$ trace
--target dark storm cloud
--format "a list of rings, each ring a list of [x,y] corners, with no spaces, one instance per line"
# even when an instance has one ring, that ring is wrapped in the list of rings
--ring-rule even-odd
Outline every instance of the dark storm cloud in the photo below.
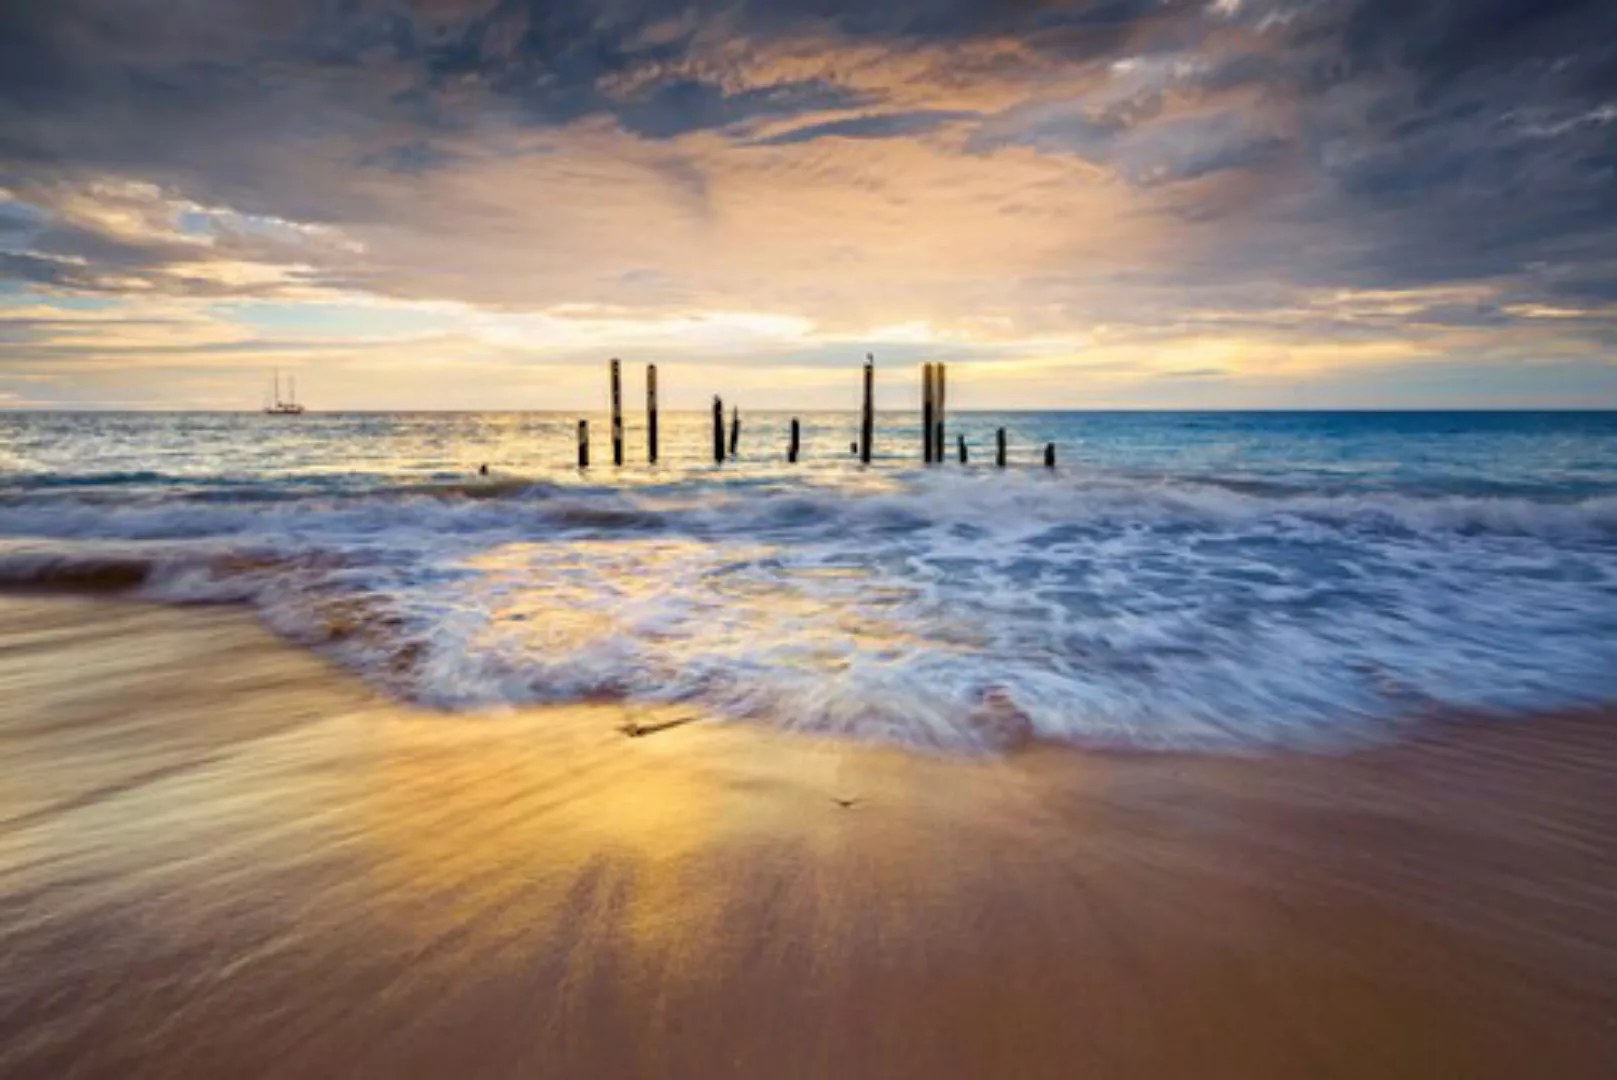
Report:
[[[30,284],[75,288],[94,289],[101,283],[100,275],[87,267],[26,252],[0,252],[0,279]]]
[[[1559,300],[1576,304],[1617,305],[1617,257],[1601,262],[1593,261],[1550,276],[1545,285],[1546,294]]]
[[[360,165],[408,175],[419,175],[447,167],[460,160],[459,156],[423,140],[416,140],[364,155],[359,160]]]
[[[272,117],[261,106],[284,96],[299,69],[371,69],[410,84],[372,97],[351,82],[342,83],[347,105],[372,114],[419,105],[468,80],[536,123],[564,123],[593,114],[616,115],[629,129],[656,139],[700,129],[870,103],[866,98],[826,83],[736,89],[677,72],[698,33],[720,25],[734,34],[772,40],[810,32],[908,46],[1012,34],[1073,55],[1105,56],[1138,33],[1194,6],[1177,0],[1104,0],[1084,3],[1032,0],[915,0],[893,4],[830,0],[689,4],[668,0],[528,0],[396,3],[312,0],[64,0],[47,4],[13,3],[0,8],[0,153],[15,159],[81,155],[132,163],[165,147],[150,136],[215,113],[249,108],[263,121],[316,126],[319,113]],[[638,92],[622,99],[608,91],[610,79],[632,73],[651,75]]]
[[[399,31],[396,12],[354,15],[363,28],[339,31],[345,62],[356,62],[383,40],[427,41],[419,50],[393,47],[398,59],[418,59],[429,83],[439,87],[461,78],[475,78],[495,96],[515,104],[534,123],[563,123],[593,114],[613,114],[630,131],[653,138],[872,104],[874,99],[828,83],[810,82],[734,90],[716,81],[678,73],[699,35],[717,26],[734,35],[771,41],[807,34],[830,34],[849,41],[874,41],[895,48],[956,43],[1007,35],[1063,56],[1091,58],[1108,55],[1141,33],[1198,7],[1188,0],[1011,0],[914,0],[886,5],[855,0],[758,0],[692,4],[669,0],[642,0],[604,5],[587,0],[504,0],[484,8],[468,7],[461,18],[423,29],[418,18],[406,34]],[[602,88],[614,77],[649,73],[652,77],[639,93],[622,99]]]
[[[1223,87],[1248,79],[1292,110],[1296,142],[1306,161],[1306,210],[1341,222],[1365,256],[1355,269],[1367,282],[1422,283],[1514,273],[1537,261],[1580,261],[1617,244],[1617,129],[1608,113],[1617,97],[1617,5],[1597,0],[1325,0],[1310,4],[1249,2],[1240,7],[1240,18],[1271,41],[1267,62],[1246,61],[1211,78]]]
[[[1611,68],[1614,20],[1611,5],[1605,0],[1437,0],[1417,5],[1398,0],[1357,0],[1344,6],[1339,48],[1351,70],[1396,67],[1420,73],[1424,92],[1431,95],[1462,84],[1479,71],[1520,68],[1533,62],[1572,62],[1564,85],[1607,95],[1617,89]]]
[[[1133,102],[1131,109],[1088,110],[1075,115],[1066,110],[1037,106],[1013,109],[984,124],[969,142],[973,151],[986,154],[1008,146],[1030,147],[1046,153],[1070,155],[1114,171],[1138,187],[1151,187],[1193,180],[1232,170],[1256,170],[1281,159],[1291,141],[1273,132],[1254,129],[1248,117],[1234,111],[1156,121],[1156,110]]]
[[[49,216],[40,209],[19,201],[0,202],[0,250],[13,249],[31,244],[47,224]]]

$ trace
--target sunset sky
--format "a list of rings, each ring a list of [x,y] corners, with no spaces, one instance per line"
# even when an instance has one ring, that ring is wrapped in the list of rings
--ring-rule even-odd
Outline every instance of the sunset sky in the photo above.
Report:
[[[716,389],[753,408],[850,406],[867,350],[884,365],[883,405],[908,405],[920,361],[950,361],[952,405],[970,407],[1617,406],[1617,3],[1516,0],[795,0],[692,4],[655,0],[8,0],[0,3],[0,407],[257,408],[272,367],[294,375],[313,408],[575,408],[599,404],[606,358],[659,362],[671,407],[699,406]]]

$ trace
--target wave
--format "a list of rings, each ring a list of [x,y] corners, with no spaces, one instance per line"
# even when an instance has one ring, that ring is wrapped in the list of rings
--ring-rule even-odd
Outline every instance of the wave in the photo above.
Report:
[[[21,490],[63,488],[125,487],[132,485],[152,485],[175,484],[187,482],[185,478],[152,471],[116,471],[90,474],[36,473],[13,474],[4,478],[5,486]]]
[[[228,497],[200,505],[170,498],[133,498],[119,502],[65,499],[0,503],[0,537],[153,540],[302,532],[321,529],[350,533],[396,529],[501,530],[528,529],[631,531],[669,528],[705,535],[804,530],[966,528],[1018,534],[1048,526],[1187,528],[1306,525],[1413,534],[1522,536],[1581,541],[1617,541],[1617,495],[1560,500],[1521,497],[1417,496],[1393,492],[1329,495],[1264,492],[1226,484],[1163,482],[1141,485],[1069,474],[1052,483],[1044,477],[936,474],[913,477],[894,490],[851,492],[828,488],[783,489],[779,485],[738,492],[725,486],[692,483],[640,490],[574,489],[519,480],[398,486],[350,496],[282,491],[269,507],[259,498]]]
[[[145,585],[152,575],[155,563],[148,559],[108,555],[81,557],[44,553],[0,557],[0,588],[15,590],[37,590],[95,593],[114,593],[131,591]]]
[[[269,502],[102,501],[55,497],[0,506],[0,587],[85,589],[180,603],[249,602],[287,639],[323,650],[391,693],[433,708],[474,709],[607,696],[688,704],[709,714],[811,732],[959,749],[996,748],[1033,735],[1097,745],[1241,751],[1276,745],[1332,746],[1385,735],[1400,718],[1432,709],[1529,710],[1617,697],[1617,499],[1282,493],[1182,481],[1129,482],[1104,473],[983,472],[886,472],[843,485],[811,479],[728,485],[698,475],[625,490],[506,481],[402,486],[353,496],[310,495]]]

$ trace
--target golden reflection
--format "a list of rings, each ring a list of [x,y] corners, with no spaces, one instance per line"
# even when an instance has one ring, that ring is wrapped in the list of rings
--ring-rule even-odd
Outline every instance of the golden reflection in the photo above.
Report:
[[[648,728],[693,717],[689,709],[583,705],[479,717],[386,719],[366,734],[371,767],[353,775],[354,817],[370,878],[366,891],[395,898],[386,908],[389,931],[416,942],[451,967],[465,963],[464,949],[497,951],[525,936],[531,949],[535,933],[565,955],[584,955],[594,926],[610,921],[616,948],[644,958],[661,957],[697,922],[713,915],[690,905],[692,865],[717,837],[747,821],[745,788],[734,788],[714,769],[655,766],[658,734],[634,740],[622,731],[631,722]]]

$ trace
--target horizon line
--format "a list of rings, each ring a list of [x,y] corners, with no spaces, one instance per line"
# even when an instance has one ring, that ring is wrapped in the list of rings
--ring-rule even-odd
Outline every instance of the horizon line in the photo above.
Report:
[[[949,409],[949,416],[1086,414],[1093,415],[1155,414],[1212,415],[1269,414],[1279,415],[1430,414],[1617,414],[1617,405],[1591,406],[1486,406],[1200,407],[1168,407],[1122,406],[1074,408],[1039,408],[1025,407]],[[407,415],[540,415],[573,416],[610,413],[610,406],[577,409],[557,408],[475,408],[309,409],[290,420],[314,417]],[[0,416],[57,415],[194,415],[245,416],[266,415],[261,408],[207,408],[28,406],[0,406]],[[751,415],[813,416],[828,415],[859,415],[857,407],[816,409],[752,408]],[[708,408],[661,408],[662,415],[707,415]],[[874,409],[876,416],[919,413],[919,407]],[[644,409],[625,410],[625,419],[644,414]]]

